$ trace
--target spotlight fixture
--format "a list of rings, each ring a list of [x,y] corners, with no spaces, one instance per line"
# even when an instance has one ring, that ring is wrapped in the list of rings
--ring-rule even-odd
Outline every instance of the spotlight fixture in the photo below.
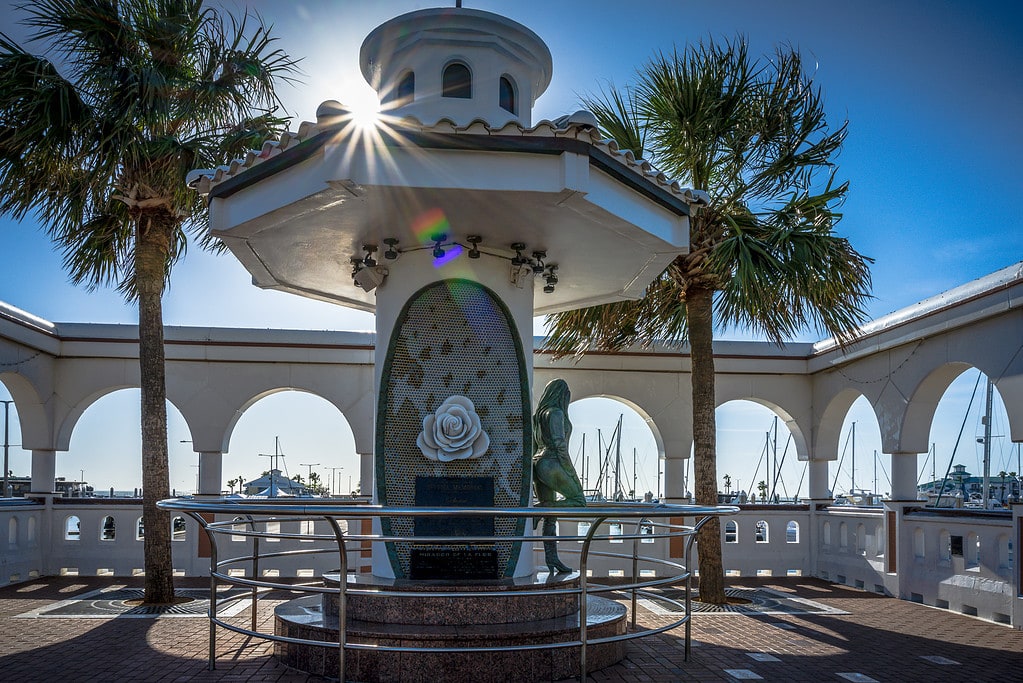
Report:
[[[521,253],[526,247],[525,243],[518,242],[511,244],[511,248],[516,252],[515,258],[514,256],[511,261],[512,266],[520,266],[526,264],[528,261]]]
[[[377,262],[373,255],[378,249],[377,245],[367,244],[361,248],[367,253],[363,260],[365,267],[371,268],[376,266]]]
[[[476,259],[480,258],[481,253],[478,248],[479,243],[482,241],[482,237],[478,235],[470,235],[465,239],[472,245],[468,253],[468,257],[471,259]]]
[[[533,259],[531,264],[533,273],[538,275],[543,273],[545,269],[543,259],[546,258],[547,254],[545,250],[537,250],[532,253]]]
[[[398,239],[392,237],[383,239],[384,244],[389,248],[383,253],[383,257],[388,260],[394,260],[398,258],[399,253],[395,248],[399,241]]]
[[[435,237],[434,241],[433,256],[436,259],[444,258],[445,252],[442,246],[445,241],[446,241],[448,236],[445,234],[440,234]]]
[[[354,283],[360,287],[366,292],[370,292],[383,283],[388,274],[388,269],[383,266],[376,266],[372,267],[365,267],[359,270],[354,276]]]
[[[543,289],[544,293],[549,294],[555,292],[555,287],[558,283],[559,279],[556,273],[558,268],[557,264],[552,264],[547,267],[545,277],[546,284]]]
[[[352,272],[351,274],[353,278],[362,270],[363,266],[363,258],[356,256],[350,257],[350,262],[352,265]]]

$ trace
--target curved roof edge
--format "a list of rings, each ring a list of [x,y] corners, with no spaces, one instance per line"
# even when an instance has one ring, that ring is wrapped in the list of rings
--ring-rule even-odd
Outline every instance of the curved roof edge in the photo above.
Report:
[[[422,122],[415,118],[388,119],[383,123],[390,135],[400,135],[404,132],[413,133],[490,136],[517,136],[525,138],[572,138],[589,144],[606,153],[609,157],[644,181],[670,193],[690,205],[699,206],[709,204],[709,196],[705,191],[684,187],[643,159],[637,159],[632,150],[620,149],[615,141],[602,137],[590,112],[581,111],[558,118],[554,121],[543,120],[528,129],[513,121],[497,127],[482,119],[477,119],[464,126],[459,126],[449,119],[442,118],[434,122]],[[350,113],[343,105],[335,101],[324,101],[317,110],[317,122],[302,122],[297,132],[286,132],[277,140],[266,140],[260,150],[253,150],[244,156],[216,169],[199,169],[191,171],[185,179],[188,185],[202,194],[209,195],[218,184],[239,176],[288,150],[312,141],[320,135],[332,136],[351,128],[353,134],[364,140],[364,136],[355,132]]]
[[[49,334],[57,334],[57,325],[49,321],[25,311],[3,301],[0,301],[0,318],[4,318],[21,324],[27,327]]]
[[[866,337],[878,334],[933,313],[959,305],[982,295],[1019,283],[1023,283],[1023,261],[1017,263],[943,292],[869,322],[859,328],[854,343]],[[840,346],[837,338],[831,337],[813,344],[814,355],[834,350]]]

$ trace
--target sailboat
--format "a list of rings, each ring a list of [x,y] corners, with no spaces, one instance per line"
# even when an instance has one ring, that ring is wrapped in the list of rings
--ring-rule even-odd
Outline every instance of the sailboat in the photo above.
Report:
[[[616,427],[605,444],[602,430],[597,430],[598,439],[599,465],[596,481],[591,485],[590,480],[590,462],[585,453],[586,439],[584,433],[581,446],[581,458],[576,460],[582,467],[577,467],[587,502],[596,503],[611,500],[618,502],[637,500],[638,470],[638,458],[637,449],[633,447],[632,482],[632,489],[626,489],[628,473],[624,471],[625,467],[622,452],[622,435],[624,414],[620,414]]]
[[[853,421],[839,460],[832,491],[837,487],[842,465],[846,452],[851,447],[851,459],[850,486],[845,493],[835,495],[834,505],[846,505],[870,507],[880,506],[880,496],[876,493],[877,480],[878,455],[876,449],[873,454],[874,470],[874,491],[856,487],[856,421]]]
[[[1020,484],[1018,477],[1004,472],[993,478],[991,474],[992,441],[997,436],[992,434],[992,415],[994,388],[989,377],[986,382],[984,415],[981,420],[984,427],[984,435],[975,440],[983,446],[983,474],[978,478],[967,472],[965,466],[960,464],[953,465],[980,382],[982,375],[979,375],[950,458],[948,467],[941,481],[937,479],[932,459],[932,481],[917,487],[921,498],[926,496],[929,507],[962,507],[976,509],[998,510],[1019,494]],[[932,443],[931,458],[937,457]],[[1019,444],[1017,444],[1017,463],[1020,459]],[[1017,464],[1017,473],[1022,469]]]

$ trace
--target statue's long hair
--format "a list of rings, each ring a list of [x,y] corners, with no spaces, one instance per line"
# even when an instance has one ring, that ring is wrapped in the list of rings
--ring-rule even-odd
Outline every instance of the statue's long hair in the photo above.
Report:
[[[534,453],[549,444],[543,443],[542,438],[541,421],[546,419],[547,412],[553,408],[559,409],[567,415],[570,399],[570,391],[566,381],[559,378],[553,380],[547,384],[538,404],[533,416],[533,435]]]

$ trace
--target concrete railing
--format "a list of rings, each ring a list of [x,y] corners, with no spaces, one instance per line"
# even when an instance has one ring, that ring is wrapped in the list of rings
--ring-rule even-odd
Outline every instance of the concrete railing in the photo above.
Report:
[[[1023,626],[1023,573],[1019,565],[1019,549],[1023,544],[1023,506],[1015,506],[1012,513],[985,513],[967,510],[937,512],[911,505],[870,508],[835,506],[812,510],[806,505],[745,505],[738,514],[720,520],[724,567],[729,576],[815,576],[837,583],[894,596],[1019,627]],[[143,544],[138,534],[141,506],[137,499],[53,499],[41,502],[0,503],[0,544],[0,586],[41,576],[65,574],[131,576],[143,571]],[[631,577],[633,541],[616,542],[613,536],[655,528],[659,522],[608,521],[597,533],[609,539],[592,541],[588,575],[596,577]],[[172,546],[175,571],[180,575],[208,576],[209,554],[203,532],[189,515],[179,516]],[[261,559],[258,570],[262,576],[311,577],[336,569],[337,557],[329,553],[287,556]],[[310,522],[282,521],[280,532],[304,535],[329,535],[326,521]],[[668,542],[639,543],[639,554],[664,560],[682,557]],[[273,552],[334,547],[328,543],[282,538]],[[221,545],[221,554],[251,555],[251,541],[240,535]],[[369,547],[349,551],[349,567],[358,572],[370,571]],[[560,519],[558,532],[563,536],[585,536],[587,523]],[[562,559],[572,566],[580,542],[561,542]],[[341,521],[354,534],[363,533],[364,520]],[[890,538],[892,524],[896,524],[896,538]],[[657,569],[640,569],[647,577]]]
[[[1018,616],[1013,619],[1013,608],[1019,601],[1018,545],[1014,545],[1014,537],[1019,538],[1020,511],[1017,506],[1014,517],[1004,513],[981,513],[959,510],[935,510],[913,507],[905,509],[901,523],[901,541],[899,548],[900,597],[922,603],[1001,623],[1021,626]]]
[[[144,532],[141,502],[137,499],[73,499],[55,497],[42,502],[0,506],[0,528],[7,528],[11,539],[0,559],[0,585],[22,581],[42,575],[133,576],[143,573]],[[208,538],[190,516],[174,514],[172,518],[172,558],[175,575],[206,576],[209,572]],[[262,575],[291,577],[312,576],[336,568],[337,560],[326,555],[278,558],[263,561],[259,569]],[[325,521],[312,523],[282,522],[283,531],[306,535],[330,533]],[[274,550],[307,550],[321,545],[326,551],[334,546],[317,541],[282,539],[274,544]],[[228,544],[227,552],[237,551],[238,556],[252,554],[249,540],[239,535],[239,540]],[[353,550],[349,565],[355,569],[369,568],[369,554]],[[239,520],[239,529],[243,528],[245,520]]]
[[[886,536],[886,520],[883,508],[868,508],[853,506],[834,506],[816,511],[815,517],[816,545],[816,575],[827,580],[879,593],[898,595],[897,583],[886,576],[885,555],[887,551]]]
[[[0,582],[0,586],[29,580],[45,574],[43,570],[43,537],[49,532],[44,522],[44,506],[20,499],[6,499],[0,502]]]
[[[727,520],[722,520],[721,534],[723,563],[727,576],[776,576],[813,575],[809,508],[805,505],[743,505],[739,514]]]

